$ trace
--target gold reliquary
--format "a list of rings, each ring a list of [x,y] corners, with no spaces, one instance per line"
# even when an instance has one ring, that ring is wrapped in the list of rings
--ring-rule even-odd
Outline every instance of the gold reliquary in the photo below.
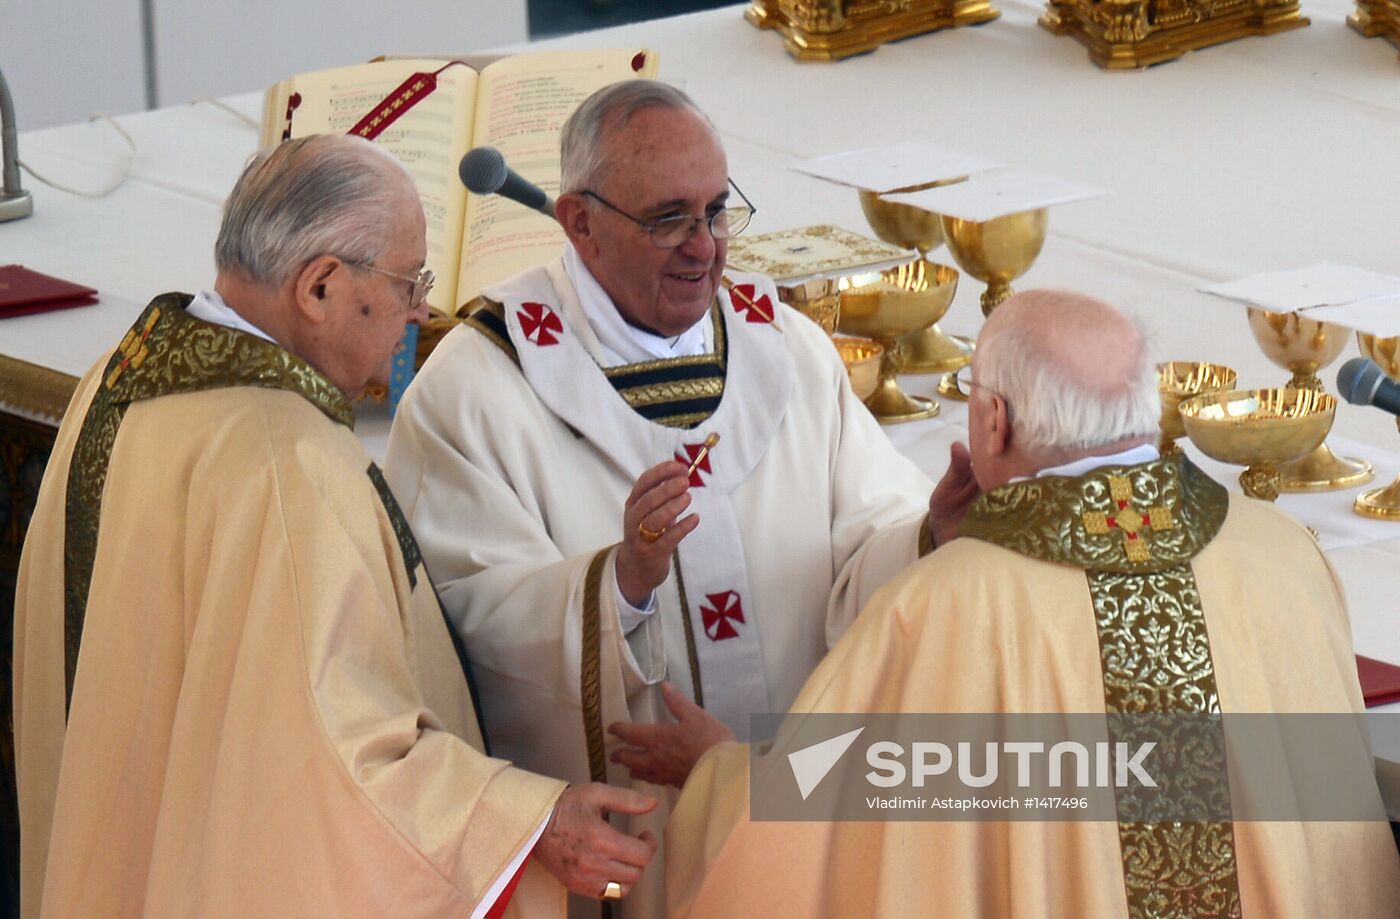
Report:
[[[1347,20],[1348,25],[1364,36],[1370,37],[1379,35],[1400,49],[1400,0],[1356,0],[1356,10]]]
[[[799,60],[831,61],[874,50],[881,44],[940,29],[981,24],[1001,15],[987,0],[753,0],[745,12],[745,18],[759,28],[774,29],[783,35],[788,52]]]
[[[1039,24],[1055,34],[1071,34],[1089,49],[1089,57],[1104,69],[1140,68],[1176,59],[1189,51],[1248,36],[1267,35],[1308,25],[1310,20],[1300,15],[1298,0],[1049,0]]]

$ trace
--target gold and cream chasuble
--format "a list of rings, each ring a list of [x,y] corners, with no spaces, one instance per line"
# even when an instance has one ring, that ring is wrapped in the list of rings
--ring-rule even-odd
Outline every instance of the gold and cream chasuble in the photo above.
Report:
[[[1011,484],[979,498],[955,541],[918,563],[879,594],[808,682],[792,711],[807,712],[1261,712],[1348,712],[1362,709],[1348,627],[1335,578],[1315,542],[1301,527],[1264,503],[1233,498],[1179,455],[1145,464],[1102,468],[1076,478],[1052,476]],[[1120,795],[1118,822],[750,822],[750,761],[747,747],[725,743],[702,759],[686,785],[668,831],[668,901],[673,916],[783,915],[907,915],[1035,919],[1070,916],[1164,919],[1231,917],[1379,919],[1400,914],[1400,869],[1386,823],[1135,822]],[[758,797],[767,783],[793,782],[781,743],[757,764],[751,793]],[[1224,745],[1207,744],[1190,767],[1209,777],[1223,771]],[[1200,795],[1229,794],[1228,783],[1205,781]]]
[[[148,307],[116,352],[84,377],[58,436],[22,560],[16,611],[15,716],[23,839],[24,916],[470,916],[553,808],[563,785],[484,756],[467,680],[411,533],[384,482],[351,431],[352,409],[338,390],[300,359],[251,335],[196,320],[184,312],[189,297],[165,294]],[[562,914],[563,890],[542,868],[529,867],[512,904],[530,916]]]
[[[656,684],[667,678],[746,736],[749,713],[785,709],[822,656],[876,589],[917,556],[932,483],[896,451],[849,387],[840,359],[822,330],[782,305],[767,282],[739,279],[756,309],[722,291],[709,318],[712,353],[603,368],[599,345],[560,260],[486,292],[491,301],[439,345],[399,406],[385,471],[402,503],[475,665],[493,749],[525,766],[573,781],[600,779],[627,786],[627,771],[606,762],[606,724],[667,718]],[[712,431],[722,437],[691,477],[692,507],[702,522],[683,542],[668,578],[655,592],[656,611],[626,635],[619,624],[613,563],[624,503],[638,474],[669,457],[689,463]],[[659,914],[662,854],[623,906],[626,915]],[[654,814],[631,821],[630,829],[661,831],[668,809],[665,790],[644,786],[664,799]]]

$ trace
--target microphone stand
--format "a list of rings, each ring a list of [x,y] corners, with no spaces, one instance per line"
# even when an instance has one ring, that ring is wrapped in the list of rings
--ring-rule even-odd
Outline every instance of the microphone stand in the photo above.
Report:
[[[33,204],[30,194],[21,188],[18,161],[18,142],[12,98],[2,72],[0,72],[0,165],[3,169],[3,182],[0,186],[0,222],[22,218],[32,214]]]

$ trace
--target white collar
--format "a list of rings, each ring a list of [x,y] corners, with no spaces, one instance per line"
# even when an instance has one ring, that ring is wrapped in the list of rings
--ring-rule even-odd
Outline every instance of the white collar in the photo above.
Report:
[[[603,351],[604,365],[608,367],[660,359],[701,355],[710,352],[708,314],[686,331],[674,338],[661,337],[631,326],[624,320],[609,296],[585,265],[572,244],[566,244],[563,259],[564,270],[575,289],[584,314]]]
[[[281,347],[272,337],[248,321],[222,300],[216,292],[201,289],[187,308],[187,313],[200,320],[253,335]]]
[[[1111,454],[1088,456],[1058,466],[1048,467],[1037,471],[1036,477],[1056,476],[1079,477],[1099,468],[1117,465],[1135,465],[1155,461],[1161,457],[1156,445],[1144,444]]]

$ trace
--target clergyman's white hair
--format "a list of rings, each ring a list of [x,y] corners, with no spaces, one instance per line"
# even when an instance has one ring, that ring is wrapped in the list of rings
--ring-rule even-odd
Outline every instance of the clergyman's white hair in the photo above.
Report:
[[[391,154],[363,138],[335,135],[317,135],[288,141],[255,156],[246,167],[226,201],[215,253],[216,269],[241,275],[256,283],[278,287],[290,279],[303,265],[320,255],[333,254],[352,264],[375,264],[388,249],[395,226],[394,216],[413,187],[405,169]]]
[[[713,129],[712,122],[683,91],[666,83],[649,79],[627,79],[604,87],[585,99],[566,121],[561,133],[561,193],[574,193],[594,189],[604,181],[608,169],[603,142],[605,130],[616,130],[623,127],[638,110],[653,107],[691,110]]]
[[[1095,379],[1096,386],[1082,385],[1054,361],[1052,353],[1038,343],[1034,328],[1024,324],[1002,331],[977,345],[977,383],[1004,397],[1010,412],[1013,438],[1032,451],[1072,451],[1090,449],[1134,438],[1158,435],[1161,409],[1155,367],[1148,338],[1140,324],[1135,321],[1137,352],[1130,378],[1117,386]]]

